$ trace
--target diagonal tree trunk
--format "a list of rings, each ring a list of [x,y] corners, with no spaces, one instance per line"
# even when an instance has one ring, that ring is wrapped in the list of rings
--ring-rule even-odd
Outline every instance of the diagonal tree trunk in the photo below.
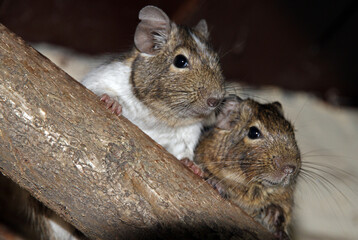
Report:
[[[271,235],[238,208],[221,198],[209,185],[186,169],[172,156],[126,119],[112,114],[102,106],[95,95],[81,85],[7,29],[0,24],[0,171],[31,193],[32,195],[73,225],[88,237],[94,239],[206,239],[211,238],[232,239],[272,239]]]

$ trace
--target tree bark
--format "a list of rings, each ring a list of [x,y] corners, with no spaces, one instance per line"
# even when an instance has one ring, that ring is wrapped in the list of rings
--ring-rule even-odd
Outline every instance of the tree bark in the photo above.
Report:
[[[188,170],[177,160],[126,119],[112,114],[101,105],[96,96],[0,24],[0,171],[27,190],[36,198],[73,225],[88,237],[94,239],[206,239],[210,238],[233,239],[272,239],[271,235],[238,208],[222,198],[207,184]]]

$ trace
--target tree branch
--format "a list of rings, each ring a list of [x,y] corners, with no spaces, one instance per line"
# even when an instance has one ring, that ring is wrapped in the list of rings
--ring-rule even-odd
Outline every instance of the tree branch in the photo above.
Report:
[[[123,117],[118,117],[108,111],[102,106],[95,95],[81,85],[7,29],[0,24],[0,171],[27,190],[35,197],[76,227],[88,237],[95,239],[145,239],[149,238],[180,239],[185,237],[191,239],[204,239],[215,236],[224,238],[247,239],[272,239],[271,235],[238,208],[221,198],[209,185],[186,169],[171,155]]]

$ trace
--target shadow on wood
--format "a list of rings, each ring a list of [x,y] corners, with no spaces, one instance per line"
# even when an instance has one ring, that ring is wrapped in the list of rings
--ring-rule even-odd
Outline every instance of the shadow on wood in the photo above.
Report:
[[[0,24],[0,171],[29,192],[35,197],[90,238],[97,239],[183,239],[208,239],[212,238],[231,239],[272,239],[271,235],[238,208],[221,198],[209,185],[186,169],[172,156],[126,119],[112,114],[102,106],[95,95],[81,85]]]

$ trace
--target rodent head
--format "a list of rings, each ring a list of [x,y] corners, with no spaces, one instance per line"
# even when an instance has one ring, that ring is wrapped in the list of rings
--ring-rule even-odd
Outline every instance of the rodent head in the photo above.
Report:
[[[208,43],[208,32],[205,20],[201,20],[194,28],[189,28],[177,25],[169,20],[168,16],[161,9],[151,6],[147,6],[140,11],[139,16],[140,22],[137,27],[135,37],[136,55],[132,64],[132,70],[131,81],[135,95],[159,118],[173,126],[185,125],[200,121],[212,113],[219,104],[224,96],[223,79],[218,56],[212,49]]]
[[[294,130],[289,121],[284,118],[281,104],[277,102],[266,104],[261,104],[250,99],[246,100],[242,100],[235,96],[227,98],[223,103],[221,110],[217,117],[216,127],[211,130],[201,141],[196,151],[196,157],[195,161],[202,165],[216,177],[232,183],[232,185],[239,184],[245,185],[254,184],[262,185],[263,187],[274,188],[293,186],[301,166],[301,160],[300,153],[295,138]]]

